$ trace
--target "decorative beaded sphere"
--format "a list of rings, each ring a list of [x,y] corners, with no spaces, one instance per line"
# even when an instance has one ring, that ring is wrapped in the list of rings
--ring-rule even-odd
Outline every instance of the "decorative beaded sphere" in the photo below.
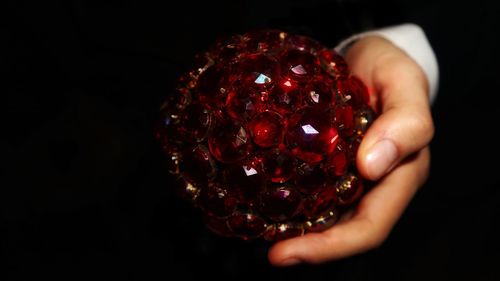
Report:
[[[157,131],[157,137],[168,157],[168,171],[176,176],[175,190],[201,210],[208,228],[220,235],[245,239],[262,238],[272,241],[298,236],[307,232],[321,231],[333,225],[343,210],[356,202],[364,192],[366,181],[359,176],[355,164],[355,156],[361,139],[375,117],[368,104],[368,92],[362,81],[350,74],[347,64],[340,55],[310,38],[274,30],[265,30],[234,36],[218,41],[206,52],[195,57],[195,63],[191,70],[181,77],[174,93],[167,98],[161,109],[162,118]]]

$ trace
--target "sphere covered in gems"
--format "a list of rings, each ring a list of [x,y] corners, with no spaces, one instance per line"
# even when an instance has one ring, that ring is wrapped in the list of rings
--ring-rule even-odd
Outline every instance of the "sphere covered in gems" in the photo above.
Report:
[[[275,30],[264,30],[229,37],[218,41],[205,52],[196,56],[190,70],[180,77],[177,87],[166,99],[161,109],[161,118],[156,135],[167,157],[167,168],[175,178],[174,190],[200,210],[208,228],[219,235],[248,239],[261,238],[274,241],[324,230],[332,226],[347,208],[356,203],[366,190],[368,182],[359,175],[355,163],[356,152],[365,133],[375,118],[375,114],[370,107],[368,91],[361,80],[350,74],[348,66],[339,54],[308,37]]]

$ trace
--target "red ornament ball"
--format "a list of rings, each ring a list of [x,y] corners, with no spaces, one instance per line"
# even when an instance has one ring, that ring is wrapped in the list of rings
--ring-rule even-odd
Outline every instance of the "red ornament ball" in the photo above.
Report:
[[[195,63],[191,70],[181,77],[174,93],[167,98],[161,109],[162,118],[156,135],[167,155],[169,172],[176,176],[174,188],[179,195],[201,210],[208,228],[220,235],[245,239],[261,238],[274,241],[301,235],[308,232],[321,231],[333,225],[345,209],[356,203],[366,189],[367,183],[358,173],[355,164],[356,148],[376,116],[369,106],[368,91],[361,80],[351,75],[347,64],[340,55],[310,38],[275,30],[264,30],[231,37],[217,42],[204,53],[195,57]]]

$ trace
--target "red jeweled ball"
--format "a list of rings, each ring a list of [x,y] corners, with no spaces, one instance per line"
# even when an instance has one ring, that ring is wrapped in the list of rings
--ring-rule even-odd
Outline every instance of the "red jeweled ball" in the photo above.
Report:
[[[367,183],[358,173],[355,164],[355,156],[362,138],[376,116],[370,107],[368,91],[361,80],[351,75],[347,64],[340,55],[310,38],[275,30],[264,30],[234,36],[218,41],[204,53],[196,56],[191,70],[180,77],[178,87],[166,100],[161,109],[162,118],[156,134],[167,156],[167,169],[175,178],[175,192],[201,210],[208,228],[219,235],[248,239],[261,238],[274,241],[323,230],[333,225],[345,209],[356,203],[365,190]]]

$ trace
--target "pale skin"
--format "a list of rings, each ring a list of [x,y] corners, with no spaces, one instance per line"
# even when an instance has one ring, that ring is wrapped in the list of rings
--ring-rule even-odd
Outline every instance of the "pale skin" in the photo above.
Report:
[[[427,79],[421,68],[403,51],[385,39],[373,36],[361,39],[350,47],[345,57],[351,68],[351,72],[361,78],[371,91],[370,101],[373,106],[380,109],[379,116],[367,132],[359,148],[356,163],[361,174],[368,179],[377,181],[377,185],[366,194],[352,210],[344,215],[336,225],[322,233],[309,233],[303,236],[277,242],[270,250],[268,256],[271,263],[277,266],[288,266],[300,263],[310,263],[315,264],[349,257],[378,247],[383,243],[417,191],[427,179],[430,162],[429,144],[434,134],[434,128],[430,108]]]

